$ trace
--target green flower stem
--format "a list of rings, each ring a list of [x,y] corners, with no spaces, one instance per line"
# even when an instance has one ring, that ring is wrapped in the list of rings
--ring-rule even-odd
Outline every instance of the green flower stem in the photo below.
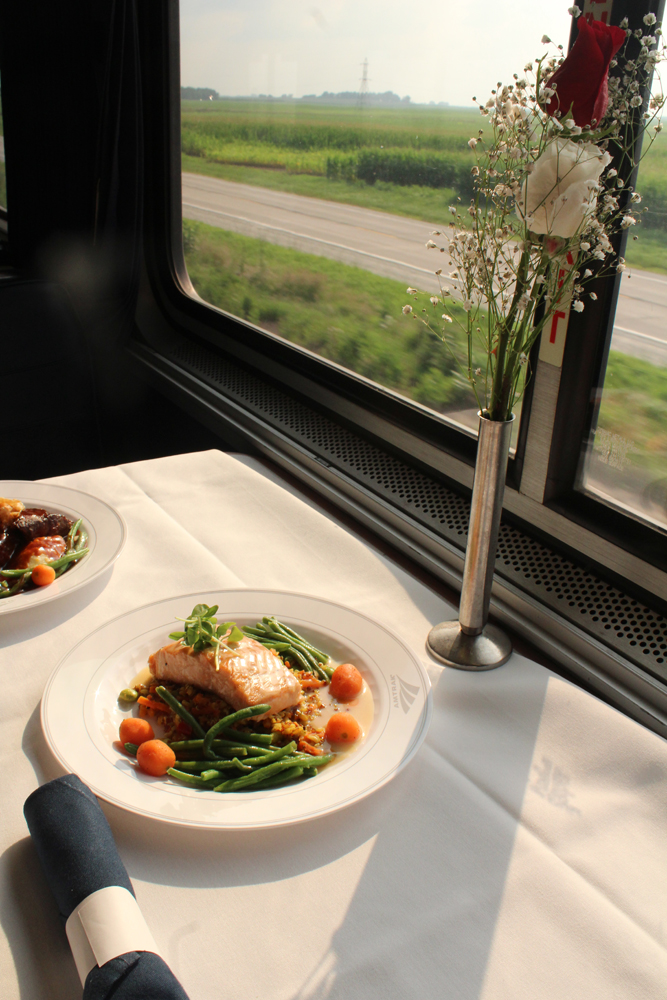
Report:
[[[530,251],[524,248],[518,268],[515,290],[508,314],[500,328],[497,349],[490,408],[490,420],[504,421],[509,419],[511,415],[513,374],[513,365],[512,361],[515,350],[511,350],[509,359],[506,364],[507,351],[511,341],[514,349],[516,342],[516,334],[513,338],[515,318],[518,308],[518,303],[525,291],[530,263]],[[516,358],[517,364],[520,353],[520,348]]]

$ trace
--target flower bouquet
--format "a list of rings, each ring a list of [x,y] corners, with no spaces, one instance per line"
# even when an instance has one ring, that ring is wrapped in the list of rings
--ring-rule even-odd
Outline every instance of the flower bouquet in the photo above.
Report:
[[[434,627],[429,637],[429,649],[444,662],[473,669],[489,669],[508,658],[512,646],[499,630],[486,625],[514,409],[530,377],[530,352],[540,335],[567,306],[580,313],[596,296],[589,283],[626,268],[619,252],[622,234],[637,224],[641,198],[633,187],[645,135],[644,153],[662,127],[659,118],[665,101],[661,95],[649,96],[654,68],[662,58],[662,33],[654,13],[646,14],[641,27],[631,31],[626,18],[618,27],[586,18],[575,5],[568,10],[577,21],[576,41],[565,59],[562,45],[529,63],[507,84],[499,83],[487,102],[476,101],[484,124],[468,144],[477,158],[472,170],[474,195],[465,211],[459,201],[450,208],[449,232],[433,231],[426,247],[444,253],[453,270],[445,277],[438,267],[441,294],[420,310],[409,303],[403,309],[444,341],[475,395],[480,415],[480,433],[459,620]],[[458,349],[462,333],[467,349],[463,357]],[[408,292],[417,302],[420,294],[411,287]],[[489,646],[491,632],[502,637]],[[458,299],[463,309],[450,305]]]

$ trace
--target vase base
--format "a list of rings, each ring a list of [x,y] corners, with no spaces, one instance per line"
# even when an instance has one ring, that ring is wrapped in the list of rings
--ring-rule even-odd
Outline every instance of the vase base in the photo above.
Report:
[[[480,634],[472,636],[462,632],[458,619],[435,625],[428,634],[426,646],[429,652],[438,660],[448,666],[460,669],[475,671],[489,670],[499,666],[507,661],[512,651],[511,641],[502,630],[488,623]]]

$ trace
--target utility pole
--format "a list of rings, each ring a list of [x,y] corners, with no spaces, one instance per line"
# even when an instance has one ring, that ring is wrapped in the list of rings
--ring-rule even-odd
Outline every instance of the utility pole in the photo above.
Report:
[[[360,82],[359,101],[360,110],[364,108],[366,104],[368,95],[368,84],[369,80],[368,75],[368,59],[365,57],[363,64],[363,74]]]

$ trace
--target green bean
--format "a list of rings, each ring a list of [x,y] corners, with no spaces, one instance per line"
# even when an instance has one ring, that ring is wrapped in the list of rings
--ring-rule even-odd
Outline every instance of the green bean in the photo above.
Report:
[[[296,748],[296,742],[292,741],[285,746],[273,752],[262,757],[256,757],[248,761],[248,766],[252,768],[261,767],[280,759],[294,752]]]
[[[254,770],[250,773],[239,778],[229,779],[218,786],[213,790],[217,791],[232,791],[261,783],[265,779],[273,776],[273,775],[295,766],[293,760],[280,760],[261,768]]]
[[[77,534],[80,528],[81,528],[82,520],[80,517],[77,521],[72,524],[68,533],[66,541],[67,541],[67,546],[66,551],[68,552],[73,550],[74,546],[74,542]]]
[[[16,581],[13,586],[5,590],[0,591],[0,599],[7,597],[12,596],[20,591],[23,587],[27,581],[25,574],[23,576],[19,577]]]
[[[86,546],[88,539],[88,535],[82,527],[79,534],[74,546],[75,551],[82,553],[82,549]]]
[[[166,773],[171,777],[186,784],[196,788],[202,788],[206,789],[211,787],[210,782],[203,781],[200,776],[180,771],[175,768],[169,768]],[[220,775],[216,772],[215,778],[210,780],[216,780]]]
[[[317,676],[325,678],[324,672],[322,667],[311,653],[303,646],[294,640],[291,647],[292,651],[297,650],[304,658],[308,664],[310,672]]]
[[[271,733],[263,734],[258,734],[242,732],[237,730],[224,728],[222,732],[231,739],[237,740],[241,743],[258,748],[265,748],[271,746],[273,742],[273,736]]]
[[[212,726],[205,735],[202,750],[204,756],[210,759],[214,759],[215,755],[212,749],[212,744],[215,736],[222,730],[230,729],[229,727],[239,721],[266,713],[272,708],[269,704],[254,706],[249,706],[221,719]]]
[[[298,763],[307,768],[316,770],[324,766],[334,760],[336,755],[332,753],[333,754],[325,754],[321,756],[315,757],[309,754],[295,755],[291,759],[296,763]]]
[[[222,759],[232,759],[235,757],[247,757],[247,747],[223,747],[216,750],[217,758]],[[192,750],[179,750],[176,757],[181,756],[181,759],[188,759],[204,761],[211,759],[205,758],[199,749],[196,748]],[[258,749],[257,753],[252,756],[257,756],[264,755],[267,751]]]
[[[55,569],[68,565],[73,562],[77,561],[89,552],[86,547],[85,549],[77,550],[72,551],[61,556],[56,559],[49,561],[45,564]]]
[[[252,769],[237,758],[233,758],[222,760],[201,760],[177,761],[177,768],[188,773],[201,773],[208,770],[214,770],[218,772],[222,770],[231,769],[239,770],[245,773],[249,773]]]
[[[246,751],[249,756],[258,756],[266,754],[266,746],[272,745],[270,743],[263,745],[246,745],[245,742],[241,748],[237,748],[235,740],[221,739],[215,739],[212,744],[215,749],[221,748],[230,749],[242,749]],[[203,743],[203,739],[198,739],[172,742],[169,744],[175,752],[180,752],[188,750],[201,750]],[[235,734],[240,736],[245,734]]]
[[[289,659],[294,660],[298,666],[302,669],[312,673],[312,671],[306,659],[302,656],[300,652],[292,647],[287,655]]]
[[[296,766],[286,769],[284,772],[266,780],[261,783],[261,789],[276,787],[286,783],[304,774],[304,769],[300,766]]]
[[[265,617],[262,622],[253,627],[249,626],[244,628],[244,632],[254,638],[266,647],[285,654],[285,658],[292,658],[297,666],[326,680],[330,678],[332,671],[321,664],[328,662],[329,657],[321,651],[317,649],[292,630],[283,625],[274,618]]]
[[[0,575],[12,578],[25,576],[31,574],[32,570],[30,569],[5,569],[0,571]]]
[[[174,695],[162,686],[158,686],[155,691],[166,703],[193,731],[198,736],[203,739],[206,735],[200,723],[185,709]]]
[[[295,640],[309,649],[316,659],[324,665],[328,662],[330,658],[327,654],[320,650],[298,633],[283,623],[272,617],[269,621],[274,629],[276,629],[283,634]]]

